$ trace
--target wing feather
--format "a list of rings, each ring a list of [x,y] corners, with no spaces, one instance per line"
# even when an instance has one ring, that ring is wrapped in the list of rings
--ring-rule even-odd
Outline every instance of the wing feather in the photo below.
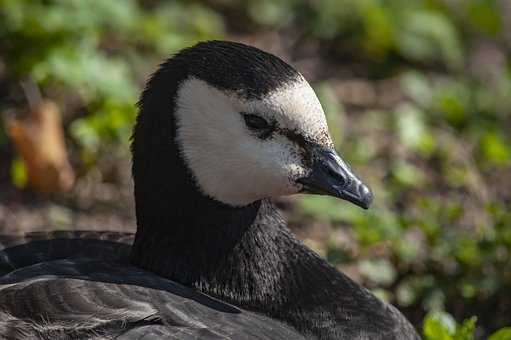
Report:
[[[109,233],[34,233],[18,238],[0,239],[4,249],[0,251],[0,338],[11,339],[37,338],[42,339],[259,339],[300,339],[304,338],[291,327],[267,317],[243,310],[172,281],[129,265],[126,260],[132,235]]]

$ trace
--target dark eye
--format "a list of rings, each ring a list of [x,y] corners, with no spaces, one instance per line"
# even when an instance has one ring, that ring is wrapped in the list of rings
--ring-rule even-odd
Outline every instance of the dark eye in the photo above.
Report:
[[[257,115],[251,114],[242,114],[246,125],[249,129],[257,133],[258,133],[259,137],[263,138],[268,138],[274,130],[274,125],[269,123],[268,121],[261,117]]]
[[[271,127],[270,125],[265,119],[253,114],[243,114],[243,117],[248,128],[255,130],[261,130],[268,129]]]

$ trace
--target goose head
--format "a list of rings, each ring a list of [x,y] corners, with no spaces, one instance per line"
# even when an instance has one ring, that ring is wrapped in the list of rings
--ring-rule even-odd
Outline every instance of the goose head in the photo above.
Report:
[[[174,131],[166,137],[169,144],[173,140],[177,147],[179,156],[191,175],[198,190],[205,196],[233,207],[241,207],[262,199],[305,192],[332,196],[349,201],[363,208],[368,208],[373,198],[371,191],[354,173],[345,161],[335,151],[321,104],[310,85],[298,71],[277,57],[250,46],[234,42],[211,41],[201,43],[182,51],[167,61],[153,77],[141,99],[142,114],[146,106],[151,106],[151,95],[157,87],[160,95],[172,97],[173,109],[166,113],[173,116]],[[163,78],[173,78],[174,88],[165,89]]]

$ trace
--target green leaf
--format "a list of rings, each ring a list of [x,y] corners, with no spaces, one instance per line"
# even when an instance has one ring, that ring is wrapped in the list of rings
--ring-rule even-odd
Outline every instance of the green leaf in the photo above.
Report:
[[[268,0],[261,0],[259,1],[251,2],[249,8],[249,12],[251,16],[254,20],[260,24],[265,25],[272,26],[276,25],[283,26],[287,22],[291,21],[294,13],[289,6],[290,4],[284,1]]]
[[[354,25],[359,25],[359,20],[361,19],[359,11],[359,3],[355,0],[318,0],[310,2],[311,10],[314,14],[310,16],[312,20],[308,20],[311,24],[311,29],[315,36],[325,39],[331,39],[350,29]],[[298,12],[299,16],[302,13]]]
[[[456,332],[456,323],[452,316],[446,312],[440,311],[430,312],[426,317],[423,324],[423,331],[425,340],[454,340],[454,335]]]
[[[465,320],[463,322],[458,328],[455,334],[454,339],[457,340],[473,340],[474,338],[474,333],[476,325],[477,320],[477,316],[472,316],[472,317]]]
[[[488,339],[489,340],[511,340],[511,327],[506,327],[497,331],[491,335],[490,336]]]
[[[422,187],[426,181],[426,177],[423,172],[420,168],[410,163],[403,161],[399,161],[393,166],[392,172],[398,182],[403,185],[410,187]]]
[[[496,1],[470,1],[469,4],[469,15],[471,23],[473,24],[491,36],[495,37],[501,32],[502,28],[502,19],[505,17],[500,14],[499,6]]]
[[[11,180],[14,185],[18,188],[22,188],[26,187],[28,181],[28,177],[26,167],[22,159],[18,158],[16,158],[12,161],[11,168]]]
[[[401,53],[407,57],[420,61],[435,61],[440,55],[444,63],[448,66],[454,68],[460,68],[463,64],[463,57],[461,43],[459,38],[457,29],[446,16],[439,12],[428,10],[410,10],[403,13],[402,25],[402,29],[398,31],[397,46]]]
[[[383,6],[375,1],[361,1],[361,16],[362,18],[365,36],[363,40],[363,46],[369,54],[376,58],[387,55],[394,46],[395,45],[396,33],[395,19],[390,8]]]
[[[380,259],[378,260],[363,260],[359,262],[358,267],[361,275],[373,282],[382,285],[389,285],[395,281],[397,274],[395,269],[391,262],[386,259]]]
[[[444,119],[452,126],[456,128],[461,128],[469,122],[470,115],[473,111],[471,100],[471,91],[468,85],[462,81],[447,78],[444,84],[442,84],[436,88],[433,100],[433,110],[442,113]]]
[[[98,149],[101,143],[100,137],[97,132],[85,118],[80,118],[82,119],[77,119],[71,124],[70,131],[72,135],[79,144],[86,150],[90,152],[96,152]]]
[[[417,293],[416,291],[410,282],[406,281],[401,283],[400,283],[396,290],[396,298],[399,305],[405,307],[412,305],[416,300],[417,298]]]
[[[407,72],[401,79],[401,84],[403,88],[406,93],[414,102],[418,104],[422,107],[428,107],[432,97],[433,91],[427,79],[422,73],[415,71],[412,72]]]
[[[511,163],[511,143],[507,143],[503,137],[496,133],[492,133],[489,132],[482,138],[481,143],[481,148],[483,152],[484,157],[491,165],[500,166],[505,166]]]

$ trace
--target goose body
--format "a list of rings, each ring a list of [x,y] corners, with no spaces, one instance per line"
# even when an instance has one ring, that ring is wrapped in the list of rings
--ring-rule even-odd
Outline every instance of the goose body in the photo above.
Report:
[[[111,233],[54,233],[0,240],[4,248],[0,253],[0,338],[13,339],[32,338],[164,339],[419,339],[415,330],[399,312],[338,271],[296,239],[269,199],[275,196],[304,192],[328,194],[367,208],[372,198],[370,191],[334,151],[322,109],[312,89],[298,72],[278,58],[249,46],[229,42],[213,41],[198,44],[177,54],[162,65],[149,81],[142,95],[132,145],[137,227],[136,236]]]

